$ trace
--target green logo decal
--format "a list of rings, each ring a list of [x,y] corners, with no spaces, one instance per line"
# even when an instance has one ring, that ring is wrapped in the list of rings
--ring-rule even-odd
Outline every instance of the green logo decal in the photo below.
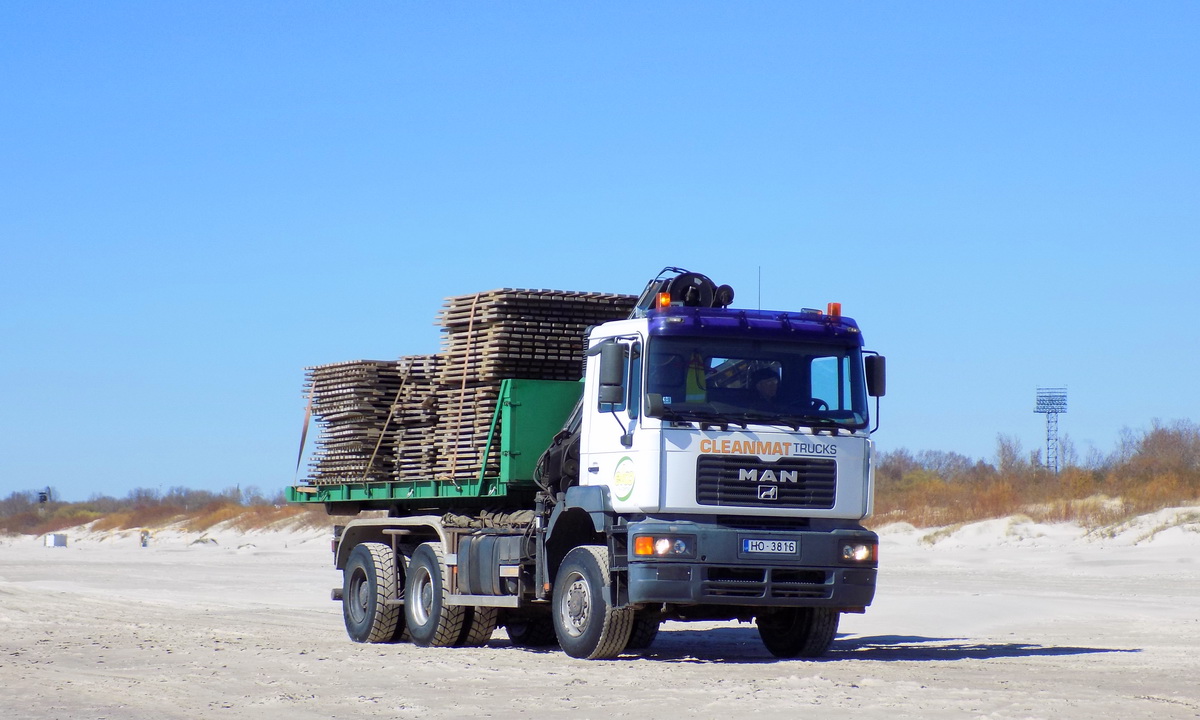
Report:
[[[625,501],[631,497],[634,487],[636,481],[636,477],[633,460],[629,457],[625,456],[618,463],[614,472],[613,485],[614,493],[618,500]]]

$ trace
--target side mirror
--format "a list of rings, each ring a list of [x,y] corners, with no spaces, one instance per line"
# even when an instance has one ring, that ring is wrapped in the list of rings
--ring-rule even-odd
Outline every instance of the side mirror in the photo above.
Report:
[[[865,365],[867,389],[869,395],[873,397],[881,397],[885,395],[886,391],[886,357],[879,355],[868,355],[865,359]]]
[[[618,405],[624,402],[625,392],[624,382],[626,358],[624,346],[617,342],[607,341],[600,348],[600,361],[598,402]]]
[[[663,400],[663,395],[659,393],[648,393],[646,396],[646,410],[648,415],[655,417],[661,417],[665,408]]]

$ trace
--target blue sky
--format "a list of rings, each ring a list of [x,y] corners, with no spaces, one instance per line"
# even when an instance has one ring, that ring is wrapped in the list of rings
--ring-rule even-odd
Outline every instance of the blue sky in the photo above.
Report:
[[[1037,386],[1068,386],[1070,407],[1059,423],[1081,454],[1113,451],[1123,429],[1194,417],[1200,394],[1194,375],[1200,222],[1200,5],[1188,2],[704,2],[608,3],[10,2],[0,4],[0,328],[0,494],[52,485],[67,500],[144,488],[256,486],[269,493],[291,482],[303,415],[303,367],[346,359],[387,359],[439,349],[435,316],[445,296],[504,286],[636,292],[665,264],[686,267],[733,285],[746,305],[768,308],[793,309],[838,300],[890,362],[879,440],[882,449],[947,450],[991,460],[1000,432],[1035,450],[1044,443],[1044,418],[1032,412]]]

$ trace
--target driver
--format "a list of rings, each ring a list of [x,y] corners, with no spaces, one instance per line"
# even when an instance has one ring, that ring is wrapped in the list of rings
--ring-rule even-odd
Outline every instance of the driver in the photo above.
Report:
[[[662,394],[665,402],[669,404],[676,394],[682,394],[682,388],[687,367],[687,363],[681,355],[671,354],[652,355],[648,387],[648,392]]]
[[[756,406],[768,408],[775,407],[778,403],[778,390],[780,381],[778,373],[774,370],[767,368],[762,368],[752,373],[750,383],[755,392],[754,402]]]

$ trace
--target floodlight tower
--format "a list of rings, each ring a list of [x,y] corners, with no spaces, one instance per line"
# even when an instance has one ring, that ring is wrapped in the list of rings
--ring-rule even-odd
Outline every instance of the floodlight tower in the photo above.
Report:
[[[1046,467],[1051,469],[1057,474],[1059,470],[1058,445],[1058,414],[1067,412],[1067,388],[1037,388],[1035,413],[1045,414],[1047,425],[1046,454]]]

